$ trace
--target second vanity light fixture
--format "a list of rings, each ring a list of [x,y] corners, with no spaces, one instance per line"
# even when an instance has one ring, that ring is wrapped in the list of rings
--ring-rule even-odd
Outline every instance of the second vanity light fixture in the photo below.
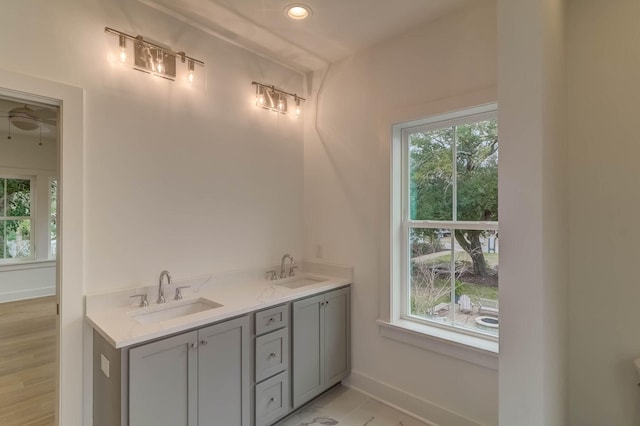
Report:
[[[301,103],[307,99],[301,97],[296,94],[289,93],[279,89],[276,89],[273,85],[269,85],[253,81],[252,84],[256,86],[256,106],[260,107],[281,113],[286,114],[288,110],[288,102],[287,98],[293,98],[295,106],[295,112],[296,116],[301,116]]]
[[[184,51],[175,51],[169,48],[161,46],[146,40],[141,36],[133,36],[109,27],[105,27],[105,32],[118,36],[120,50],[119,55],[119,59],[123,64],[127,62],[127,40],[133,41],[134,50],[134,68],[141,71],[146,72],[171,80],[175,80],[176,76],[176,58],[180,58],[182,63],[186,63],[187,69],[187,79],[191,84],[195,78],[195,65],[204,66],[204,62],[186,55]]]

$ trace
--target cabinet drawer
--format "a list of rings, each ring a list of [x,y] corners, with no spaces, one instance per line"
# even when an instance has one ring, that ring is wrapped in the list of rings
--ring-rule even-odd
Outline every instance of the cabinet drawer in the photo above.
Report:
[[[255,415],[256,417],[255,426],[264,426],[271,423],[281,417],[287,414],[289,406],[289,394],[288,375],[286,371],[280,374],[256,385],[255,390]]]
[[[282,371],[288,369],[289,347],[288,340],[288,329],[286,328],[256,338],[255,351],[256,349],[256,366],[255,373],[257,383]]]
[[[287,326],[289,321],[289,304],[279,306],[258,312],[255,315],[255,325],[256,335],[258,336]]]

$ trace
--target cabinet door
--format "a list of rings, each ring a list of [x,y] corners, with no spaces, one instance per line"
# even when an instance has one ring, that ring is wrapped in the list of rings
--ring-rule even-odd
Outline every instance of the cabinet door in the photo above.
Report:
[[[325,389],[334,385],[340,381],[349,374],[350,368],[350,295],[348,287],[330,292],[325,295],[324,310],[324,319],[325,323],[324,338],[324,383]]]
[[[323,378],[324,374],[321,345],[324,328],[323,314],[324,294],[293,302],[293,334],[292,339],[293,357],[293,389],[292,393],[293,409],[305,403],[323,391]]]
[[[197,426],[197,346],[197,332],[190,332],[134,348],[129,351],[129,426],[155,426],[160,425],[183,426]]]
[[[199,426],[219,426],[223,425],[244,426],[250,426],[250,374],[249,365],[250,361],[249,318],[246,316],[204,328],[198,331],[199,348],[198,353],[199,378],[198,387],[198,400],[199,408],[198,412]],[[172,424],[164,422],[159,424]]]

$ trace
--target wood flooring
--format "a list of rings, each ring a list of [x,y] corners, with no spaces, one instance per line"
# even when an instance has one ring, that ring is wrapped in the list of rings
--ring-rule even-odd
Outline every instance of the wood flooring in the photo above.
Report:
[[[56,382],[56,297],[41,298],[0,304],[0,426],[55,426]]]

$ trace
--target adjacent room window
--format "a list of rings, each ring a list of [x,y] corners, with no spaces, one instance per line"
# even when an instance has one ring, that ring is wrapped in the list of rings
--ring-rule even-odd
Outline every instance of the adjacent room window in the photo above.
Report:
[[[57,179],[50,179],[49,186],[49,252],[48,254],[50,259],[56,259],[57,251],[57,196],[58,188]]]
[[[400,318],[490,339],[497,339],[499,327],[499,294],[498,281],[499,259],[498,206],[498,129],[496,106],[491,105],[411,122],[393,128],[400,136],[401,148],[394,163],[393,201],[402,205],[396,207],[393,242],[394,280],[393,286],[400,286]]]
[[[34,254],[32,245],[33,211],[32,207],[33,191],[32,178],[26,177],[0,177],[0,263],[5,263],[20,260],[32,259]]]

